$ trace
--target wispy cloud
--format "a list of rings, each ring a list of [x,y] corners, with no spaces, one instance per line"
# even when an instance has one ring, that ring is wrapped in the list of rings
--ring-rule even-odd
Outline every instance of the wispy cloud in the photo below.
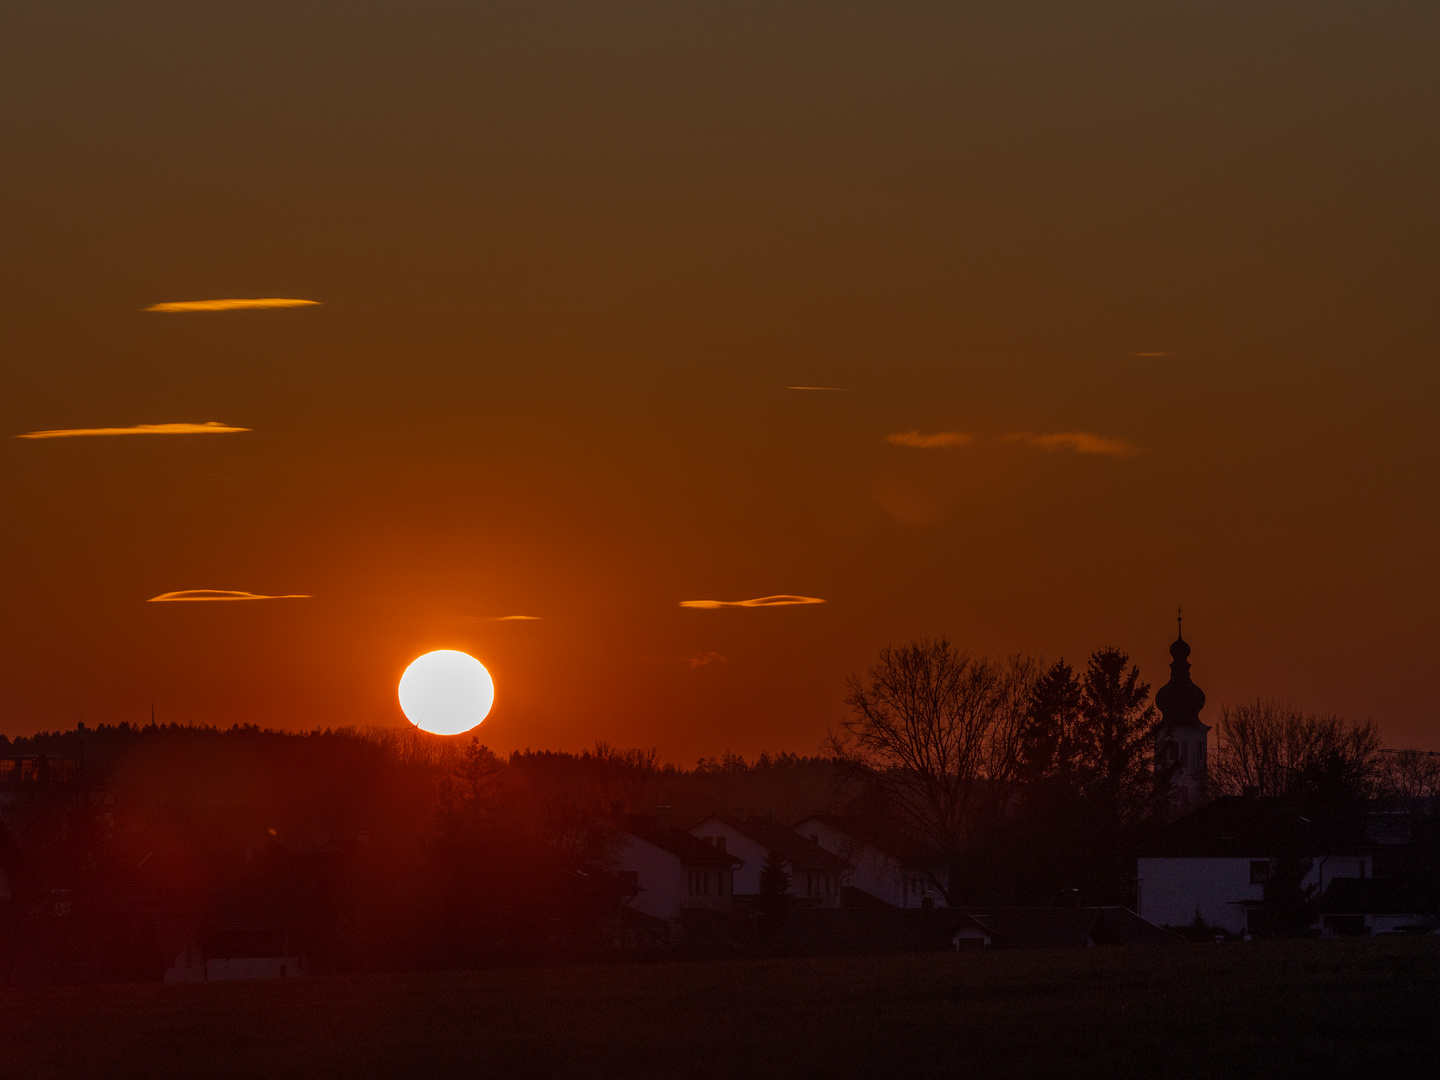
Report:
[[[679,606],[687,608],[710,609],[731,607],[750,608],[815,604],[824,604],[824,599],[794,595],[774,595],[758,598],[738,601],[694,600],[681,601]]]
[[[1065,450],[1085,454],[1125,457],[1134,456],[1142,452],[1140,447],[1124,439],[1077,432],[1042,434],[1022,432],[1004,436],[1005,441],[1046,451]]]
[[[1170,351],[1142,351],[1132,353],[1132,356],[1142,358],[1161,358],[1170,357],[1175,354]]]
[[[214,434],[246,432],[253,430],[212,421],[203,423],[144,424],[125,427],[58,429],[35,431],[15,436],[25,439],[41,439],[92,436],[149,435]]]
[[[825,386],[787,386],[786,390],[803,391],[817,391],[840,392],[852,392],[850,388],[845,388]]]
[[[670,658],[642,656],[644,662],[656,665],[663,665],[674,664],[695,669],[721,663],[729,663],[728,658],[716,651],[706,651],[692,654],[688,656]]]
[[[172,313],[197,312],[213,312],[237,310],[287,308],[320,305],[319,301],[285,298],[253,298],[251,299],[221,299],[156,303],[142,310],[149,312]]]
[[[939,449],[959,447],[970,443],[974,438],[973,434],[961,432],[941,432],[930,434],[923,434],[917,430],[907,432],[895,433],[885,436],[886,442],[901,446],[926,449]]]
[[[173,592],[167,592],[151,598],[147,602],[200,602],[270,600],[304,598],[314,598],[307,594],[268,595],[229,590],[182,590]]]

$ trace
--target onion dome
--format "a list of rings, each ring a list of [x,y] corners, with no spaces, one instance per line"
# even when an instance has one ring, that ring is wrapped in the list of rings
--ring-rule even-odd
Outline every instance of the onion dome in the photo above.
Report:
[[[1171,661],[1171,675],[1169,681],[1156,692],[1154,699],[1162,718],[1159,726],[1163,728],[1194,727],[1209,728],[1201,720],[1199,714],[1205,703],[1205,694],[1191,679],[1189,657],[1191,648],[1181,633],[1170,647]]]

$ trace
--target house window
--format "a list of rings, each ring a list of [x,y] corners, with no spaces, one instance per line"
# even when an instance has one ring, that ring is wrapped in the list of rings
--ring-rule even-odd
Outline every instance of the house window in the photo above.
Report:
[[[1251,860],[1250,865],[1250,883],[1262,885],[1266,883],[1270,875],[1270,860]]]
[[[727,837],[723,836],[714,836],[707,838],[712,845],[721,852],[726,852]]]

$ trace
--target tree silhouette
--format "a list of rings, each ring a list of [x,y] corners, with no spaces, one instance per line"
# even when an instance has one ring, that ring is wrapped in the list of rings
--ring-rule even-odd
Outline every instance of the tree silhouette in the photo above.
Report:
[[[1263,935],[1273,937],[1307,937],[1318,915],[1317,885],[1304,883],[1314,864],[1311,859],[1295,855],[1283,855],[1274,859],[1263,889]]]
[[[1080,711],[1075,737],[1076,759],[1082,790],[1090,803],[1104,819],[1119,829],[1131,826],[1152,811],[1155,801],[1153,733],[1158,714],[1150,699],[1150,686],[1140,680],[1138,668],[1130,664],[1129,656],[1116,648],[1101,648],[1092,654],[1080,682]]]
[[[1075,741],[1081,720],[1082,689],[1070,665],[1060,659],[1035,681],[1020,736],[1019,773],[1024,780],[1031,783],[1071,773],[1075,765]]]
[[[1211,764],[1211,785],[1220,794],[1241,794],[1248,788],[1265,797],[1307,793],[1329,799],[1366,798],[1378,792],[1383,768],[1378,727],[1371,721],[1346,722],[1333,715],[1306,714],[1285,701],[1258,699],[1223,709],[1217,733],[1217,751]]]
[[[768,852],[759,879],[759,894],[763,899],[764,903],[773,908],[787,908],[791,899],[789,892],[790,876],[786,871],[784,862],[772,852]]]
[[[1017,656],[1004,661],[973,659],[943,638],[885,649],[864,678],[850,678],[847,700],[851,713],[827,739],[828,749],[863,785],[871,801],[911,835],[937,852],[950,867],[945,881],[933,881],[951,904],[957,898],[958,868],[967,857],[973,859],[1019,785],[1022,771],[1022,735],[1035,677],[1035,661]]]

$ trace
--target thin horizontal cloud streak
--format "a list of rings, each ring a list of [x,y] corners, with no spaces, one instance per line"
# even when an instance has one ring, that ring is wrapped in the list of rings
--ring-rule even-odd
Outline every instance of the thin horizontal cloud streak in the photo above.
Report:
[[[644,656],[640,658],[645,662],[656,666],[673,664],[696,669],[716,664],[729,663],[728,658],[719,652],[711,650],[692,654],[688,656],[669,658]]]
[[[309,594],[291,594],[271,595],[229,590],[182,590],[162,594],[150,598],[145,602],[217,602],[314,598]]]
[[[321,302],[304,299],[280,298],[259,298],[243,299],[230,299],[166,302],[154,304],[142,309],[148,312],[171,313],[200,312],[213,312],[237,310],[289,308],[308,306],[318,306]]]
[[[1133,356],[1141,358],[1160,358],[1171,357],[1175,353],[1168,351],[1143,351],[1131,353]]]
[[[895,445],[924,449],[941,449],[958,447],[970,443],[974,438],[973,434],[961,432],[941,432],[930,434],[923,434],[917,430],[907,432],[895,433],[885,436],[885,441]]]
[[[1004,437],[1007,442],[1047,451],[1066,450],[1083,454],[1123,457],[1134,456],[1142,452],[1140,446],[1123,439],[1079,431],[1062,433],[1042,434],[1022,432],[1010,434]]]
[[[142,435],[221,434],[247,432],[253,429],[212,421],[203,423],[142,424],[124,427],[57,429],[34,431],[14,436],[23,439],[42,439],[76,437]]]
[[[736,601],[702,600],[686,600],[679,603],[680,607],[699,609],[712,609],[732,607],[749,608],[818,604],[826,603],[824,599],[795,595],[782,594],[752,599]]]

